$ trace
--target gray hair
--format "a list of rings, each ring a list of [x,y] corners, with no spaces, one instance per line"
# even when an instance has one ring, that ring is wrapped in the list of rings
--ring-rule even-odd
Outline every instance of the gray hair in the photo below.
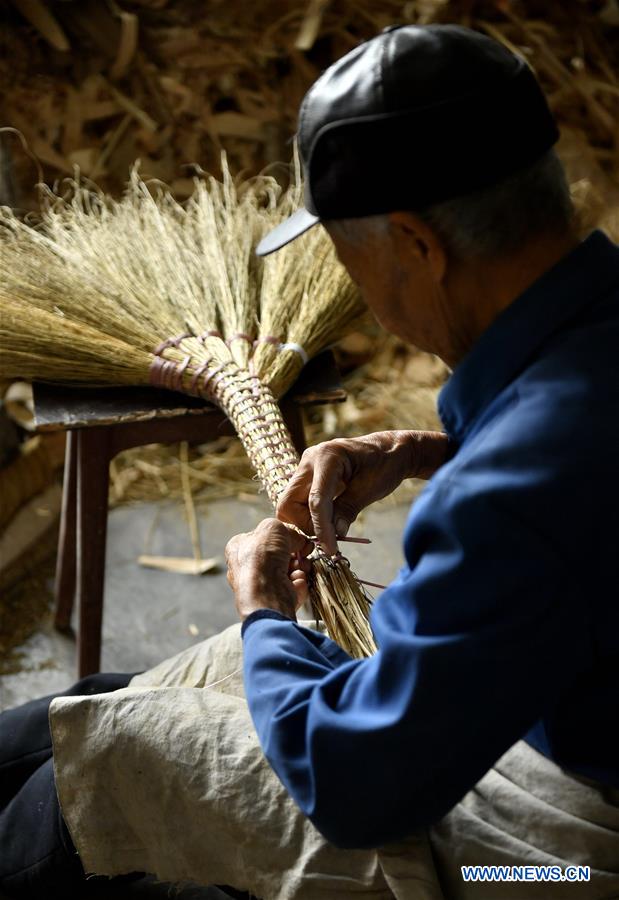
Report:
[[[574,210],[564,170],[554,150],[550,150],[533,164],[486,188],[415,211],[442,239],[448,251],[457,259],[487,258],[506,255],[518,249],[531,237],[548,233],[561,233],[569,228],[574,216]],[[386,214],[361,218],[330,221],[328,227],[352,243],[361,242],[387,232],[389,225]]]

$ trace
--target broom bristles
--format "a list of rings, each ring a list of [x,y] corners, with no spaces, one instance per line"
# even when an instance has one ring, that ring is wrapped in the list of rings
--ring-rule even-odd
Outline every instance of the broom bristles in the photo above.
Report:
[[[260,237],[298,206],[301,188],[298,176],[284,192],[270,176],[256,177],[236,188],[224,160],[224,180],[197,180],[193,196],[183,206],[159,185],[151,192],[134,169],[123,197],[118,201],[73,182],[65,199],[46,191],[43,214],[37,230],[23,224],[7,209],[1,211],[0,264],[3,270],[1,293],[7,300],[18,299],[86,324],[149,353],[164,336],[212,331],[223,337],[206,339],[207,354],[223,363],[229,359],[244,369],[252,358],[253,370],[279,397],[292,385],[304,364],[304,355],[292,349],[278,349],[275,341],[300,346],[308,359],[335,341],[364,309],[360,297],[337,260],[323,229],[315,229],[264,261],[256,257],[253,250]],[[60,378],[77,380],[70,368]]]
[[[224,181],[200,180],[188,203],[180,205],[160,186],[152,192],[134,170],[124,196],[118,201],[74,183],[65,199],[48,193],[37,230],[22,223],[6,208],[0,212],[0,378],[18,377],[93,384],[155,384],[203,396],[219,404],[233,422],[274,503],[299,461],[274,399],[287,391],[308,359],[337,339],[362,309],[362,303],[321,229],[315,229],[265,261],[255,257],[254,248],[261,236],[299,205],[301,188],[298,176],[286,192],[265,175],[236,187],[224,162]],[[368,598],[347,568],[320,557],[315,564],[317,588],[313,596],[332,636],[354,655],[369,653],[374,643],[367,622]]]

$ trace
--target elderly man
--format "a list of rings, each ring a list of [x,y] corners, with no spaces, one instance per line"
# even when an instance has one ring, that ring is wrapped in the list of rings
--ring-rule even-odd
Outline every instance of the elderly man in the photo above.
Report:
[[[12,830],[13,871],[1,867],[5,889],[17,896],[43,896],[44,843],[66,895],[83,871],[109,875],[148,870],[167,880],[220,881],[272,898],[561,898],[619,897],[619,612],[615,567],[619,510],[619,251],[600,231],[578,240],[566,180],[552,148],[558,131],[527,64],[491,40],[459,27],[395,28],[360,46],[326,71],[309,92],[300,111],[299,141],[307,183],[306,206],[264,240],[258,252],[269,253],[321,221],[372,310],[388,330],[444,359],[454,371],[438,402],[446,433],[403,431],[329,442],[308,450],[273,519],[228,543],[228,566],[242,625],[244,692],[240,677],[240,637],[234,628],[132,680],[100,685],[106,693],[58,698],[50,705],[56,782],[63,818],[56,822],[56,838],[18,839],[18,809],[39,800],[47,818],[58,813],[41,766],[4,810],[3,837]],[[430,480],[406,522],[404,567],[375,603],[371,619],[379,650],[368,660],[353,660],[324,635],[295,621],[304,592],[311,544],[283,523],[294,523],[332,552],[360,510],[414,476]],[[27,729],[15,710],[11,736]],[[23,872],[38,872],[23,894]]]

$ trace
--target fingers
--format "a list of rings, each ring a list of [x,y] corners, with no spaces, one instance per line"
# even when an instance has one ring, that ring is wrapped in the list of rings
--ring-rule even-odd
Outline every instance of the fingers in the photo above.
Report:
[[[280,521],[275,518],[267,518],[260,522],[254,533],[262,537],[268,549],[272,542],[273,547],[284,545],[287,553],[292,554],[299,554],[302,558],[307,556],[314,550],[314,544],[294,526]]]
[[[314,543],[310,540],[294,526],[280,521],[274,518],[266,518],[260,522],[252,533],[240,537],[248,539],[252,545],[268,553],[275,553],[280,552],[285,553],[287,559],[290,554],[298,554],[302,557],[306,557],[314,550]]]
[[[313,524],[308,505],[308,499],[312,484],[317,456],[325,444],[305,449],[296,471],[278,501],[276,509],[276,517],[281,520],[295,525],[307,534],[313,533]]]
[[[344,491],[352,473],[352,467],[345,448],[341,442],[333,441],[320,444],[305,451],[298,469],[278,503],[276,514],[281,521],[291,522],[307,533],[315,534],[326,552],[333,555],[337,550],[333,517],[333,500]]]
[[[334,501],[346,488],[346,459],[339,453],[324,452],[316,461],[314,468],[312,482],[307,501],[312,523],[312,530],[325,552],[331,555],[337,552],[336,530],[334,523]]]
[[[289,568],[290,572],[295,570],[299,570],[307,574],[311,572],[313,564],[311,560],[299,553],[291,553],[291,559]]]
[[[302,459],[301,463],[279,499],[276,508],[276,517],[282,522],[294,524],[307,534],[312,533],[313,529],[312,521],[307,502],[313,474],[313,469],[310,463]]]
[[[313,564],[307,558],[303,558],[298,552],[291,555],[289,576],[295,595],[296,609],[298,609],[309,600],[309,589],[308,576]]]
[[[278,519],[295,524],[308,534],[313,533],[327,554],[337,552],[336,533],[344,537],[360,511],[373,502],[391,493],[409,472],[411,433],[397,432],[380,432],[356,439],[337,439],[319,444],[305,451],[297,471],[280,499],[276,512]]]
[[[295,593],[295,603],[297,611],[309,598],[309,590],[306,572],[300,569],[293,569],[289,576]]]
[[[295,610],[306,601],[308,594],[307,574],[312,566],[306,557],[314,548],[314,544],[296,529],[271,518],[261,521],[252,532],[239,534],[230,539],[224,551],[228,568],[227,577],[233,591],[239,616],[243,619],[255,609],[262,608],[275,609],[294,619]]]

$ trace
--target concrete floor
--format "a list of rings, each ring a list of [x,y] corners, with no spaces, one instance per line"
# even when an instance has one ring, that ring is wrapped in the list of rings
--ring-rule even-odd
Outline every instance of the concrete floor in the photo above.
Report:
[[[134,672],[146,669],[190,645],[216,633],[237,619],[223,564],[223,550],[230,535],[251,529],[271,511],[267,501],[258,498],[252,503],[230,500],[213,502],[199,518],[203,555],[220,558],[221,565],[217,573],[200,576],[176,575],[140,567],[136,560],[140,554],[183,556],[191,555],[189,535],[181,504],[142,504],[114,509],[109,517],[103,630],[102,671]],[[9,708],[34,697],[63,690],[76,680],[74,641],[54,631],[51,625],[45,625],[22,648],[26,657],[24,671],[0,677],[0,709]],[[386,584],[401,565],[401,537],[408,510],[407,506],[382,506],[366,511],[350,533],[370,537],[374,543],[368,546],[348,544],[342,546],[354,569],[364,579]]]
[[[189,533],[181,504],[143,504],[115,509],[109,516],[103,632],[102,671],[134,672],[146,669],[238,620],[223,566],[223,550],[230,535],[251,529],[271,511],[267,501],[258,498],[252,503],[230,500],[214,502],[200,518],[203,555],[220,557],[222,564],[217,573],[199,577],[175,575],[140,567],[136,561],[139,554],[191,556]],[[74,640],[56,633],[49,623],[32,636],[21,649],[26,654],[23,671],[0,677],[0,710],[10,708],[32,698],[64,690],[76,680]],[[388,583],[401,564],[401,536],[409,507],[382,505],[366,512],[350,533],[372,538],[371,546],[342,545],[357,575],[373,582]],[[179,900],[222,900],[227,896],[216,888],[186,887],[179,889],[147,879],[130,885],[104,885],[92,895],[100,898],[140,897],[151,900],[172,896]]]

